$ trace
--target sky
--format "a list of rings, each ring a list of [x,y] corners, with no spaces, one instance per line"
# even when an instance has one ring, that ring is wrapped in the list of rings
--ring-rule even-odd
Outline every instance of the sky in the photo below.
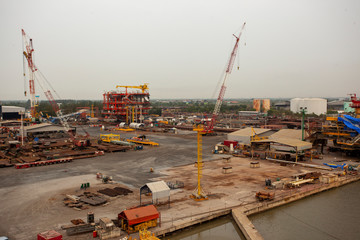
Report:
[[[247,23],[240,40],[238,55],[234,68],[227,82],[226,98],[346,97],[350,93],[360,94],[360,1],[356,0],[214,0],[69,0],[0,0],[0,100],[26,100],[23,72],[22,29],[33,39],[35,63],[62,99],[79,99],[101,100],[103,92],[117,89],[115,85],[127,85],[131,86],[148,83],[151,99],[173,99],[212,98],[217,96],[217,92],[235,40],[232,34],[239,34],[242,24]],[[47,100],[36,81],[35,89],[41,100]]]

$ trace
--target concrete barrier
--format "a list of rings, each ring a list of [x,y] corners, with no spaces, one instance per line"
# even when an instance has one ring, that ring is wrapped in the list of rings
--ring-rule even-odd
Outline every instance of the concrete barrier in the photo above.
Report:
[[[235,221],[247,240],[263,240],[263,238],[259,232],[257,231],[255,227],[252,223],[244,213],[243,214],[244,210],[243,208],[234,208],[236,209],[232,209],[232,216]]]

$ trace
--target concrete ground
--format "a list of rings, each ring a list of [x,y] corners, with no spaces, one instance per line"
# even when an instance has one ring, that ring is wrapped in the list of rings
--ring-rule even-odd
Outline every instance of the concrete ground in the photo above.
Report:
[[[161,176],[160,171],[167,168],[196,162],[197,146],[195,133],[189,132],[185,134],[176,134],[161,135],[153,133],[145,133],[149,139],[160,143],[160,147],[144,147],[144,150],[112,153],[108,153],[102,156],[88,159],[81,159],[68,163],[23,169],[7,168],[0,169],[0,194],[1,198],[0,219],[0,236],[4,235],[14,239],[24,239],[35,238],[37,233],[51,229],[58,229],[61,225],[68,224],[71,219],[78,218],[85,219],[87,211],[78,211],[65,207],[62,201],[66,194],[80,189],[81,183],[90,182],[91,186],[97,183],[96,173],[100,172],[108,176],[112,176],[114,181],[119,182],[123,186],[130,188],[135,191],[153,178]],[[204,160],[210,160],[218,156],[212,155],[211,150],[216,143],[222,140],[224,136],[216,136],[203,139]],[[89,208],[95,212],[97,218],[107,216],[112,217],[129,205],[123,204],[113,208],[103,207]],[[98,137],[101,132],[98,128],[87,128],[91,136]],[[136,136],[139,132],[132,133],[120,133],[122,137]],[[150,173],[150,168],[154,169],[155,173]],[[135,205],[139,203],[137,197]]]
[[[217,142],[224,140],[224,136],[203,137],[203,157],[205,161],[202,179],[202,183],[205,193],[209,196],[209,200],[197,202],[189,198],[196,186],[197,176],[197,168],[193,165],[196,160],[197,147],[195,134],[166,134],[145,133],[149,139],[160,143],[160,147],[146,147],[141,151],[132,151],[107,154],[103,156],[89,159],[82,159],[69,163],[24,169],[9,168],[0,170],[0,194],[1,198],[0,219],[0,236],[5,235],[13,239],[35,239],[37,233],[52,229],[62,232],[65,239],[92,239],[92,234],[85,234],[69,237],[60,229],[62,225],[70,225],[70,220],[80,218],[85,220],[87,212],[91,211],[95,213],[95,218],[106,217],[115,219],[118,213],[125,209],[139,204],[139,187],[154,180],[174,181],[179,180],[185,183],[184,188],[171,191],[171,206],[164,204],[158,207],[161,213],[161,227],[150,229],[155,232],[160,232],[173,226],[179,226],[189,220],[200,218],[211,212],[254,203],[256,191],[264,190],[264,179],[269,178],[273,179],[290,177],[299,173],[314,171],[313,169],[290,165],[285,166],[259,159],[261,168],[250,168],[251,158],[233,158],[228,162],[222,159],[223,155],[215,155],[210,152]],[[109,203],[103,206],[91,207],[86,210],[78,211],[64,206],[63,201],[66,194],[79,194],[84,191],[79,189],[83,182],[90,182],[90,190],[95,192],[101,188],[120,186],[129,188],[134,192],[127,196],[109,197]],[[95,178],[97,171],[112,177],[117,184],[111,185],[102,183]],[[313,163],[332,162],[337,161],[344,157],[331,153],[322,160],[314,160]],[[101,132],[97,129],[87,129],[92,136],[97,136]],[[224,174],[222,170],[227,166],[232,166],[232,172]],[[123,136],[137,135],[141,133],[119,133]],[[276,195],[281,195],[285,190],[277,190]],[[155,169],[153,173],[149,172],[151,168]],[[343,158],[348,162],[353,159]],[[149,197],[144,201],[150,201]]]

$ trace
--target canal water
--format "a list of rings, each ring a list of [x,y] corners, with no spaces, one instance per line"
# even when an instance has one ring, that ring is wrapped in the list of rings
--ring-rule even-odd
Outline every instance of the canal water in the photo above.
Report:
[[[360,181],[353,183],[311,196],[293,203],[286,205],[251,216],[250,219],[257,229],[265,239],[274,239],[281,240],[290,239],[295,240],[314,239],[321,240],[334,239],[349,240],[360,239]]]
[[[323,240],[334,239],[349,240],[360,239],[360,181],[314,195],[298,201],[258,214],[249,217],[252,222],[265,240],[270,240],[274,239],[281,240],[299,240],[310,239]],[[163,239],[178,240],[190,240],[245,239],[244,237],[230,216],[228,216],[185,230],[184,230]]]
[[[166,239],[173,240],[246,240],[246,239],[241,232],[234,221],[231,216],[225,216],[214,220],[180,231],[172,235],[161,238],[164,240],[168,240]]]

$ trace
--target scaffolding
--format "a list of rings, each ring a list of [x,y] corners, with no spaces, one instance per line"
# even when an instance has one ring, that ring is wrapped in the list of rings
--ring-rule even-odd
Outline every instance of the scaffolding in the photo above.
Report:
[[[126,122],[128,125],[132,122],[136,122],[140,123],[144,120],[144,116],[149,114],[150,104],[150,96],[148,90],[147,84],[137,86],[116,86],[117,90],[105,92],[103,95],[103,111],[102,113],[105,118],[115,119],[121,122]],[[133,91],[129,91],[128,88],[132,88],[136,90]]]

